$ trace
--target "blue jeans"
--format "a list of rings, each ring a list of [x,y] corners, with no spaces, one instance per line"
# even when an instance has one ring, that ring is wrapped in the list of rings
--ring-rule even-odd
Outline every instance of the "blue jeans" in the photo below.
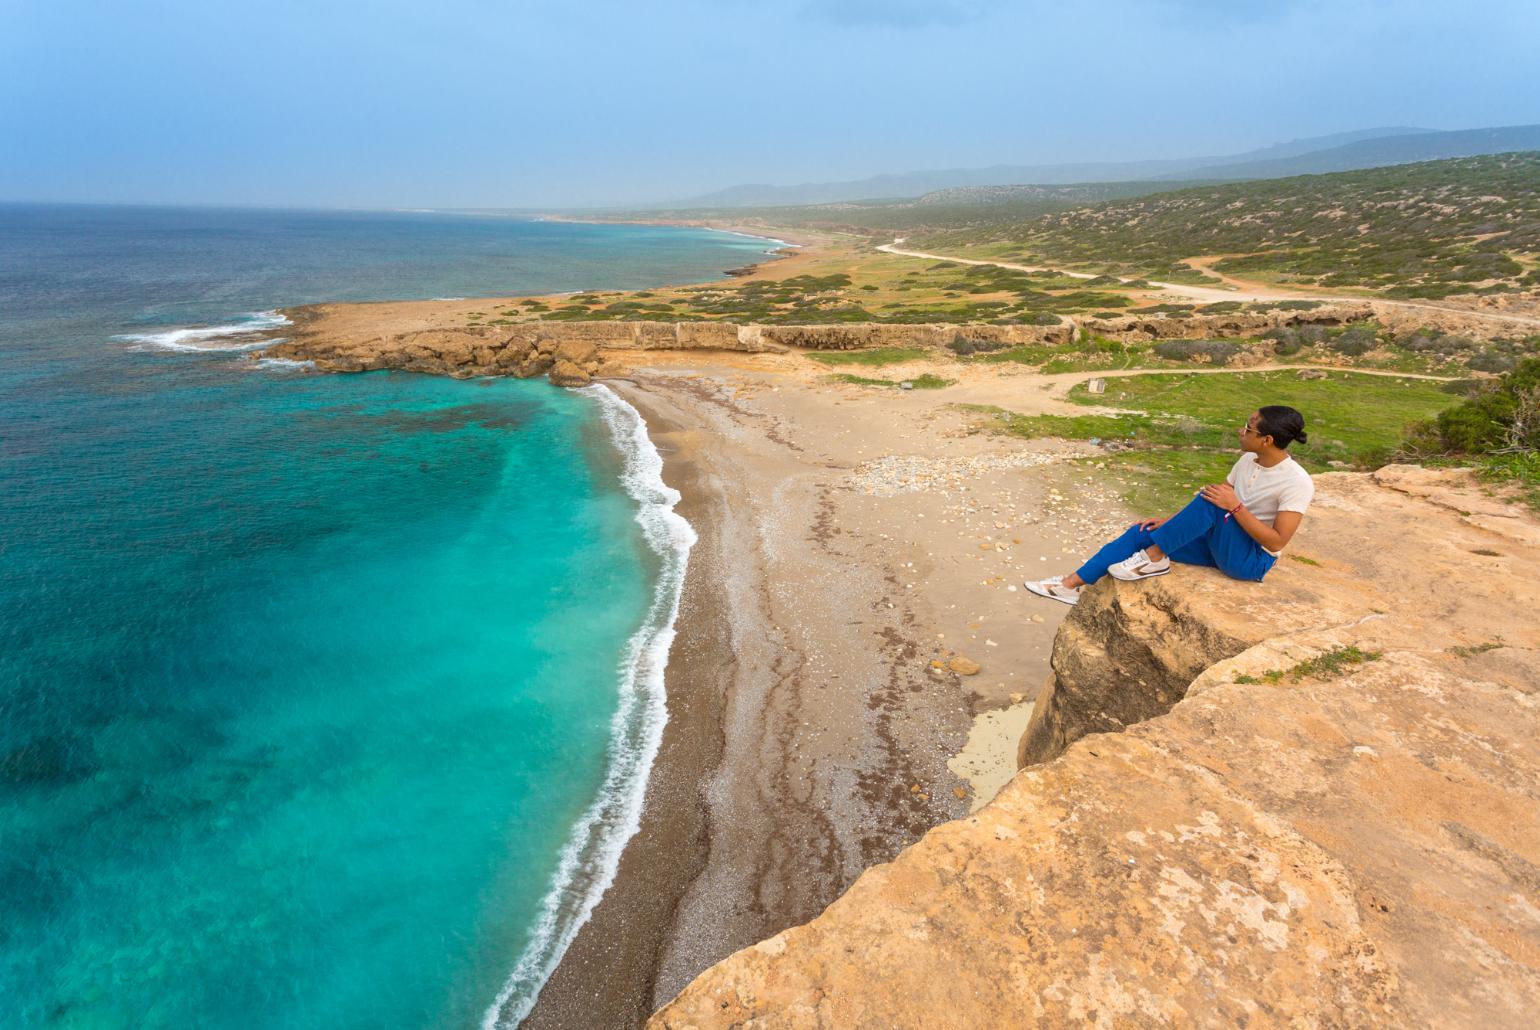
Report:
[[[1118,538],[1100,549],[1076,573],[1088,585],[1105,576],[1109,567],[1153,543],[1173,561],[1217,568],[1232,578],[1260,581],[1277,560],[1241,528],[1235,520],[1225,518],[1226,512],[1201,497],[1195,497],[1183,509],[1154,531],[1132,527]]]

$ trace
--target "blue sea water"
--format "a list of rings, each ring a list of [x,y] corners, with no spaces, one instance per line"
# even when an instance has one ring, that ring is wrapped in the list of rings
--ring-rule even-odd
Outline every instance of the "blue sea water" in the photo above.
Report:
[[[396,373],[332,376],[261,367],[236,350],[247,338],[175,333],[187,327],[262,324],[272,308],[315,301],[534,293],[706,279],[765,250],[764,241],[696,230],[529,222],[486,216],[0,206],[0,911],[0,1024],[28,1027],[458,1027],[516,1023],[604,884],[639,814],[639,786],[662,729],[661,675],[689,539],[636,413],[602,389],[567,392],[533,381],[459,381]]]

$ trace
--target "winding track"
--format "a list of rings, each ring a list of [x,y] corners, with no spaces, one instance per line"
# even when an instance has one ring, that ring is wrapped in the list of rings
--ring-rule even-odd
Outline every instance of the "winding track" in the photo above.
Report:
[[[1540,318],[1471,310],[1407,301],[1262,289],[1253,286],[1237,289],[1223,289],[1150,280],[1150,286],[1183,298],[1201,302],[1309,300],[1328,302],[1367,300],[1373,303],[1414,310],[1424,310],[1477,318],[1540,329]],[[877,250],[894,255],[977,266],[994,266],[1025,272],[1047,272],[1083,280],[1094,279],[1096,275],[1043,266],[1032,266],[992,260],[974,259],[902,249],[898,245],[905,241],[902,237],[889,244],[877,246]]]

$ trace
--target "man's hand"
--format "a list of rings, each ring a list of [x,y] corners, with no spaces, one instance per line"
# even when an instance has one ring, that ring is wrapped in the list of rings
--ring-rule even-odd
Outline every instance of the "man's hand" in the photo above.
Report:
[[[1151,531],[1158,528],[1166,522],[1168,518],[1148,518],[1141,520],[1135,524],[1136,528],[1147,531]]]
[[[1225,511],[1233,510],[1240,502],[1233,488],[1229,483],[1210,484],[1203,487],[1199,494],[1206,500]]]

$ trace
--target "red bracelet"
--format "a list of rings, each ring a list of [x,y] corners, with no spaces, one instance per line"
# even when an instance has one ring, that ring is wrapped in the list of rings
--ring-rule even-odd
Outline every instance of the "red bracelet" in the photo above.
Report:
[[[1235,507],[1231,508],[1226,514],[1225,519],[1227,521],[1238,511],[1243,509],[1244,505],[1242,503],[1238,503]]]

